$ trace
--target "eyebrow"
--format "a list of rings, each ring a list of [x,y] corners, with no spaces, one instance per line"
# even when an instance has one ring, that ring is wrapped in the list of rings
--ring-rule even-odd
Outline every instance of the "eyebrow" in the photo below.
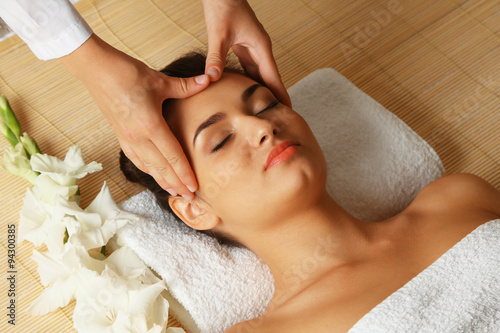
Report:
[[[193,146],[194,148],[196,138],[201,132],[203,130],[218,122],[226,117],[226,114],[222,112],[217,112],[202,122],[196,130],[194,135],[193,142]],[[247,102],[254,93],[259,87],[264,87],[261,83],[257,83],[250,86],[242,93],[241,98],[243,102]]]

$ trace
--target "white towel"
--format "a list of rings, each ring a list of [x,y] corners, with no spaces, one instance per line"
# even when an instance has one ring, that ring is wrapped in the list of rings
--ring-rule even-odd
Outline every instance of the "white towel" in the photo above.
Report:
[[[449,250],[436,261],[401,288],[387,298],[368,313],[350,329],[348,333],[377,333],[406,332],[432,333],[483,332],[492,333],[500,332],[500,218],[481,225]]]
[[[332,69],[322,69],[308,75],[289,89],[295,110],[308,122],[324,153],[328,166],[327,190],[337,202],[353,215],[366,221],[377,221],[395,215],[408,205],[422,187],[443,175],[444,170],[439,158],[433,149],[402,121],[356,87],[344,77]],[[143,261],[165,279],[171,294],[180,304],[171,300],[171,313],[191,332],[221,332],[236,323],[256,317],[264,311],[272,295],[273,289],[273,279],[266,265],[250,251],[218,245],[216,241],[181,224],[157,206],[150,192],[143,192],[123,203],[122,208],[147,217],[145,221],[126,228],[119,233],[126,243]]]

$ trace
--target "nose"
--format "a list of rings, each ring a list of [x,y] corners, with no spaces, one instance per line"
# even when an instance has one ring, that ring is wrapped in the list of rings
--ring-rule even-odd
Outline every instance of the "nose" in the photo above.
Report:
[[[272,143],[275,135],[277,135],[280,129],[278,125],[273,121],[268,119],[258,118],[254,116],[248,116],[240,122],[244,127],[243,131],[246,138],[248,142],[251,147],[259,147],[264,145],[268,141]]]

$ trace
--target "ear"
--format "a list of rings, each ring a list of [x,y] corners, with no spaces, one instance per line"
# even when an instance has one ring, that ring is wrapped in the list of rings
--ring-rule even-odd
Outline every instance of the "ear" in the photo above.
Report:
[[[194,229],[201,230],[206,230],[211,229],[218,225],[220,221],[219,217],[203,208],[194,200],[190,201],[185,200],[182,196],[170,196],[168,199],[170,207],[177,216],[186,224],[190,227]]]

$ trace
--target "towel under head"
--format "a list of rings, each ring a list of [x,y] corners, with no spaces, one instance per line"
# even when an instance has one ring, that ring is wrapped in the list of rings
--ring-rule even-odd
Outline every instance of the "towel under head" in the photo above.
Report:
[[[405,208],[425,185],[442,176],[444,169],[439,158],[433,149],[402,121],[356,87],[344,77],[332,69],[322,69],[312,73],[288,89],[295,109],[309,124],[324,153],[328,166],[327,190],[338,203],[354,216],[367,221],[378,221],[396,214]],[[266,265],[249,250],[219,245],[214,239],[190,229],[157,206],[151,193],[145,191],[121,204],[124,209],[145,216],[146,220],[123,229],[119,234],[127,245],[134,250],[143,261],[165,279],[171,294],[179,303],[172,301],[170,307],[172,313],[190,332],[221,332],[238,322],[253,318],[263,313],[272,296],[273,288],[273,279]]]

